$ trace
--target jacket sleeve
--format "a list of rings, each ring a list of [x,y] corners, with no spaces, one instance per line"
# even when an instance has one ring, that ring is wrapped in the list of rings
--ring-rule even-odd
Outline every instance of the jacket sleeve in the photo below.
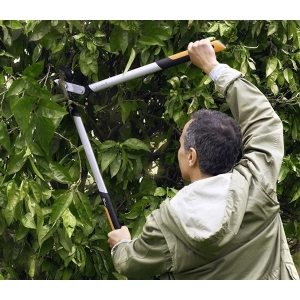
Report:
[[[284,153],[283,130],[282,122],[265,96],[259,89],[245,79],[241,73],[231,68],[226,68],[216,81],[217,90],[224,95],[234,117],[240,125],[243,137],[243,155],[239,164],[240,168],[247,167],[256,179],[265,189],[270,189],[266,192],[269,194],[275,191],[278,177]]]
[[[128,242],[120,243],[112,252],[112,257],[115,269],[120,273],[131,279],[141,279],[165,273],[171,269],[172,263],[171,255],[166,241],[153,216],[160,213],[159,210],[155,210],[148,216],[146,224],[144,226],[142,234],[138,238]]]

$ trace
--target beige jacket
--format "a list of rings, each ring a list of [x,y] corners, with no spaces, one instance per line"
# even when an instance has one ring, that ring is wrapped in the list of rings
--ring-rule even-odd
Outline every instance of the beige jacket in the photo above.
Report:
[[[148,217],[142,233],[138,238],[130,242],[123,242],[113,249],[112,257],[116,270],[129,278],[149,278],[155,275],[160,275],[160,279],[227,279],[246,280],[267,279],[299,279],[288,246],[279,212],[279,205],[276,193],[276,184],[284,153],[283,130],[281,121],[264,95],[253,85],[243,78],[242,73],[228,67],[216,81],[216,87],[225,97],[235,119],[239,122],[243,135],[243,156],[232,172],[225,205],[225,211],[220,227],[207,235],[203,236],[195,228],[188,226],[179,216],[170,204],[170,200],[166,199],[159,208]]]

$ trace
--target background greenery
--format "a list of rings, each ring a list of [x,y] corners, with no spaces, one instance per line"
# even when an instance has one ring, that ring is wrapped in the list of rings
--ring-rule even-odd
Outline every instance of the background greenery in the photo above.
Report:
[[[68,99],[54,80],[61,78],[60,67],[65,66],[73,71],[74,83],[84,86],[150,63],[187,49],[188,43],[203,38],[219,39],[227,46],[227,50],[217,54],[219,61],[238,69],[265,94],[284,124],[285,155],[278,182],[278,194],[287,238],[295,261],[300,267],[300,186],[299,182],[300,168],[299,68],[300,64],[300,22],[291,20],[266,21],[262,20],[240,21],[170,21],[49,21],[15,21],[3,20],[0,24],[0,248],[0,279],[127,279],[114,271],[106,238],[110,228],[80,140],[69,110],[72,103],[78,107],[103,177],[121,224],[129,225],[133,238],[139,234],[147,216],[167,197],[172,197],[185,183],[181,178],[177,160],[178,142],[181,130],[192,112],[202,107],[215,108],[230,114],[223,97],[216,92],[210,78],[188,62],[93,94]]]

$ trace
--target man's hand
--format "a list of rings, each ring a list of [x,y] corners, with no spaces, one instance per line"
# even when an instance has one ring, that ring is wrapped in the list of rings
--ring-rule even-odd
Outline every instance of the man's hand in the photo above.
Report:
[[[107,240],[111,248],[117,243],[124,239],[131,240],[131,235],[127,227],[125,226],[123,226],[119,229],[115,230],[108,233],[108,240]]]
[[[194,42],[190,42],[188,46],[188,52],[191,60],[193,64],[194,64],[200,68],[207,74],[209,74],[212,69],[217,65],[220,63],[217,61],[215,52],[213,48],[209,39],[202,39],[202,40]]]

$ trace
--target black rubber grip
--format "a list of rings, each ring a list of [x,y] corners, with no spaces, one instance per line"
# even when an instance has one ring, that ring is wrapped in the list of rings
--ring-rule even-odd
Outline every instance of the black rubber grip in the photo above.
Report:
[[[156,61],[157,65],[162,69],[165,69],[183,63],[190,61],[190,59],[189,55],[188,55],[181,57],[177,59],[173,60],[169,58],[166,58]]]

